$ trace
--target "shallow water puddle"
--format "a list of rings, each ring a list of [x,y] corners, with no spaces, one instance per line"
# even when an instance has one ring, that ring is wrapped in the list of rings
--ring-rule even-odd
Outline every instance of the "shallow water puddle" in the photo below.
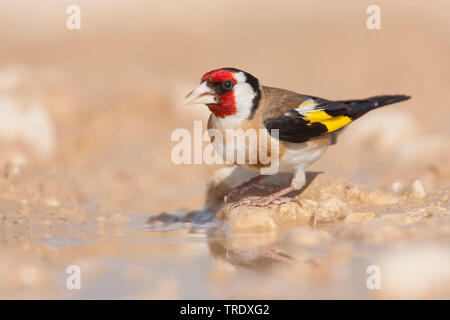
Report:
[[[18,284],[9,286],[7,291],[0,286],[0,292],[7,292],[9,297],[78,298],[90,299],[99,298],[167,299],[184,298],[188,299],[275,298],[317,298],[388,297],[395,294],[396,284],[402,277],[395,273],[407,264],[410,272],[428,272],[427,267],[442,266],[443,262],[438,260],[448,254],[448,249],[437,246],[426,246],[426,242],[370,244],[348,236],[339,236],[339,225],[309,226],[253,232],[231,232],[226,223],[214,221],[212,213],[198,211],[175,215],[163,214],[149,219],[144,215],[126,215],[114,223],[97,220],[81,228],[49,235],[18,247],[8,249],[0,256],[1,268],[5,269]],[[367,288],[367,268],[372,265],[380,266],[390,282],[383,281],[383,287],[393,286],[387,294]],[[69,290],[65,284],[69,276],[66,271],[69,265],[79,266],[81,271],[81,290]],[[417,260],[427,265],[415,267]]]
[[[183,215],[174,216],[163,214],[171,223],[157,224],[153,218],[148,222],[142,222],[142,216],[138,217],[139,222],[131,219],[121,227],[107,228],[96,237],[79,231],[77,235],[54,236],[36,240],[40,250],[48,251],[49,256],[55,254],[48,273],[50,292],[58,292],[60,298],[200,298],[224,298],[238,295],[242,285],[241,280],[236,279],[235,287],[228,281],[241,276],[248,280],[255,276],[253,269],[262,269],[273,263],[292,263],[294,260],[277,249],[270,248],[272,241],[279,239],[272,234],[240,234],[230,235],[225,224],[219,223],[203,216],[191,215],[192,220],[200,218],[203,223],[194,223],[190,221],[181,222]],[[65,265],[76,265],[80,267],[82,278],[82,290],[69,290],[63,286],[68,276],[65,272]],[[236,267],[245,269],[242,274]]]

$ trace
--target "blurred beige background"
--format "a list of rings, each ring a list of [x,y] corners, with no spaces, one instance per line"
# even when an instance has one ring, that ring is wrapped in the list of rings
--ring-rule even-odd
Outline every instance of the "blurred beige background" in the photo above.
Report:
[[[448,160],[449,115],[450,81],[450,26],[447,15],[450,5],[449,1],[375,1],[381,8],[382,30],[368,30],[366,8],[374,1],[135,1],[85,1],[3,1],[0,5],[0,40],[0,89],[7,102],[26,110],[35,104],[42,114],[41,120],[29,120],[28,133],[21,132],[20,116],[15,130],[0,130],[2,145],[1,162],[29,163],[42,174],[51,171],[69,176],[76,186],[77,197],[116,208],[147,213],[184,207],[201,207],[206,179],[213,168],[201,166],[174,166],[170,161],[170,151],[175,143],[170,141],[170,133],[181,126],[192,131],[194,119],[207,121],[206,108],[184,106],[183,96],[197,84],[203,73],[216,67],[231,66],[243,69],[257,76],[263,84],[332,99],[362,98],[373,95],[395,93],[412,95],[411,101],[374,111],[351,126],[340,139],[312,169],[335,174],[341,173],[361,182],[389,189],[392,182],[405,180],[406,184],[421,176],[430,187],[448,182],[448,171],[441,172],[440,164]],[[71,3],[81,7],[81,30],[68,30],[66,8]],[[435,175],[428,172],[430,166],[435,168]]]
[[[445,0],[309,1],[223,1],[15,0],[0,1],[0,275],[0,298],[371,298],[449,298],[448,236],[448,188],[450,180],[450,131],[449,127],[450,75],[450,2]],[[236,67],[254,74],[264,84],[331,99],[363,98],[381,94],[411,94],[410,101],[374,110],[348,127],[336,144],[310,170],[326,172],[306,197],[330,204],[323,212],[335,218],[329,226],[293,228],[287,235],[275,228],[250,239],[217,227],[194,226],[190,219],[177,230],[150,231],[147,220],[150,215],[182,209],[200,209],[204,202],[207,180],[216,167],[202,165],[176,166],[170,162],[171,134],[175,128],[193,129],[193,120],[208,120],[207,108],[184,105],[183,97],[197,84],[202,74],[217,67]],[[311,194],[357,188],[355,183],[367,184],[367,202],[343,197],[341,201],[312,198]],[[297,262],[261,272],[253,272],[244,266],[286,251]],[[365,285],[367,264],[381,264],[385,291],[368,291]],[[83,271],[83,291],[69,291],[65,285],[67,265],[79,264]],[[366,8],[373,3],[381,7],[381,30],[366,29]],[[67,8],[71,3],[81,6],[81,30],[66,29]],[[429,195],[420,201],[407,197],[412,182],[420,179]],[[374,193],[399,198],[402,202],[371,203]],[[332,211],[333,203],[340,203],[352,213],[337,221],[338,210]]]

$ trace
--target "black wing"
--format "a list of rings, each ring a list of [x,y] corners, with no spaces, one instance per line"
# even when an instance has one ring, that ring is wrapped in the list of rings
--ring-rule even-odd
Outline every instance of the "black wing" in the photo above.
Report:
[[[369,111],[382,106],[402,101],[409,99],[409,96],[397,95],[391,96],[378,96],[362,100],[330,101],[310,96],[295,109],[291,109],[276,117],[269,117],[263,120],[265,127],[270,131],[274,129],[279,129],[279,139],[283,141],[299,143],[308,141],[312,138],[339,130]]]

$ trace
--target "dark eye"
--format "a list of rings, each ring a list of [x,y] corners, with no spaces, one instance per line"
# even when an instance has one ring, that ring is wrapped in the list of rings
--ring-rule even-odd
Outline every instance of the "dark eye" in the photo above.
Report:
[[[233,81],[229,80],[228,80],[224,82],[223,83],[223,88],[228,90],[231,89],[234,85]]]

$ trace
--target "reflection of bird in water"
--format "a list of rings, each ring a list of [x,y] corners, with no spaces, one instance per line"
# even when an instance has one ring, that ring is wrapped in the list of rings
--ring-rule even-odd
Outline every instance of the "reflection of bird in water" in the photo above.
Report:
[[[153,226],[162,225],[172,225],[178,223],[191,223],[199,225],[210,222],[214,221],[214,212],[207,209],[206,207],[205,209],[199,210],[190,211],[186,213],[177,215],[178,214],[171,214],[164,212],[152,217],[148,218],[148,223]]]
[[[251,235],[226,232],[222,227],[214,226],[207,229],[208,243],[211,255],[215,260],[226,261],[234,265],[238,265],[258,269],[277,263],[294,263],[295,259],[284,253],[276,244],[280,235],[274,232],[270,233],[260,233]],[[204,210],[193,211],[180,215],[162,213],[149,219],[149,224],[154,228],[160,225],[164,225],[168,227],[178,224],[182,224],[186,223],[193,224],[199,227],[203,224],[212,222],[214,218],[213,213]]]
[[[208,228],[208,243],[211,255],[216,261],[231,263],[229,264],[260,270],[275,264],[294,264],[296,260],[284,252],[277,243],[281,235],[275,232],[269,233],[264,233],[246,234],[226,232],[219,227]]]
[[[198,233],[199,230],[206,230],[209,250],[211,257],[220,263],[224,263],[229,266],[240,266],[260,271],[275,265],[289,265],[300,263],[283,249],[284,232],[277,231],[257,232],[245,232],[231,231],[222,225],[217,225],[214,221],[214,214],[205,210],[186,212],[180,215],[164,213],[150,218],[149,223],[152,229],[157,230],[159,226],[163,226],[169,230],[173,230],[174,225],[180,227],[186,232]],[[302,259],[301,263],[316,268],[317,264],[309,257]]]

